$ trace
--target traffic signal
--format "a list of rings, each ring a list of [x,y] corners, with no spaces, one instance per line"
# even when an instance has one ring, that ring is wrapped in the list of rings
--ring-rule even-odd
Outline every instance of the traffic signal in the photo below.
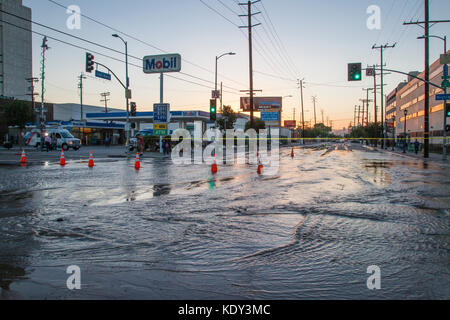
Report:
[[[348,81],[361,81],[362,79],[362,64],[360,63],[349,63],[348,66]]]
[[[95,62],[94,61],[94,56],[91,54],[90,53],[86,53],[86,72],[90,73],[94,70],[94,66]]]
[[[446,132],[450,132],[450,125],[446,125],[446,129],[445,127]]]
[[[217,112],[216,101],[215,99],[211,99],[210,102],[210,120],[212,121],[216,121],[217,117]]]
[[[131,102],[130,104],[131,108],[131,116],[136,117],[137,111],[136,103],[135,102]]]
[[[446,106],[445,110],[446,114],[446,117],[450,117],[450,103],[447,103]]]

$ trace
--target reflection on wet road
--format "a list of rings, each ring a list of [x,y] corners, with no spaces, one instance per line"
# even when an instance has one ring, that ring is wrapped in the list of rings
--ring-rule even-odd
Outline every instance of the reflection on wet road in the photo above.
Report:
[[[258,176],[254,165],[219,166],[219,174],[212,178],[207,165],[174,166],[168,158],[144,159],[141,171],[135,171],[133,159],[99,163],[93,170],[82,163],[72,163],[63,169],[55,164],[26,167],[0,167],[0,298],[52,298],[211,299],[260,298],[264,299],[361,298],[432,298],[449,299],[450,262],[449,257],[449,166],[394,156],[386,153],[370,152],[345,146],[332,146],[327,151],[319,148],[296,150],[295,160],[289,157],[290,150],[282,150],[279,173],[275,176]],[[71,265],[79,265],[82,273],[82,290],[70,291],[66,288],[66,268]],[[366,268],[371,265],[380,266],[382,275],[381,290],[368,290]]]

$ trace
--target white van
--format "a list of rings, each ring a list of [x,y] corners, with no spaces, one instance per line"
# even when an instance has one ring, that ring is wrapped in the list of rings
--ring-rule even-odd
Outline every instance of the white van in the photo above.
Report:
[[[64,129],[45,129],[45,135],[51,137],[55,136],[57,140],[57,146],[65,151],[71,148],[74,150],[79,150],[81,146],[81,141],[73,136],[68,130]],[[40,147],[41,139],[41,133],[39,129],[33,129],[25,135],[26,144],[37,148]]]

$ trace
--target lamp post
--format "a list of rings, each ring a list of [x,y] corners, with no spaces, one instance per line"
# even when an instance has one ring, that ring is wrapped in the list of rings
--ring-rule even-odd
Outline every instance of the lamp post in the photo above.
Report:
[[[117,34],[113,34],[112,36],[120,39],[124,42],[125,46],[126,72],[126,115],[126,148],[129,145],[130,133],[129,110],[129,87],[128,66],[128,50],[127,41],[125,41],[122,37]],[[127,148],[127,152],[128,152],[128,148]]]
[[[403,149],[403,153],[406,153],[406,128],[407,114],[408,112],[406,108],[404,111],[404,138]]]
[[[227,52],[229,53],[225,53],[219,56],[216,56],[215,63],[215,92],[217,92],[217,88],[218,82],[217,78],[218,74],[217,75],[218,64],[218,60],[222,57],[228,55],[236,55],[236,53],[232,52]],[[215,99],[217,103],[217,98],[215,98]]]
[[[446,149],[446,123],[447,117],[446,110],[447,100],[444,100],[444,112],[443,131],[443,160],[447,160]],[[442,37],[433,35],[424,36],[426,35],[419,37],[418,38],[418,39],[422,39],[431,38],[437,38],[443,41],[444,43],[444,56],[447,52],[447,48],[446,43],[447,45],[447,40],[446,36]],[[445,86],[444,91],[445,96],[447,93],[447,89]]]

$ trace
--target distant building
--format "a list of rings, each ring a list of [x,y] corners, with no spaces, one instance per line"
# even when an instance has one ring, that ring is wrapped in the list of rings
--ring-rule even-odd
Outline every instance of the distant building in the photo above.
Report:
[[[7,97],[11,97],[23,100],[31,100],[31,96],[27,96],[30,92],[30,83],[26,80],[32,78],[32,36],[31,32],[26,30],[31,30],[31,18],[32,16],[31,9],[22,5],[22,0],[0,0],[0,9],[13,15],[2,12],[0,12],[0,29],[0,96]],[[28,21],[18,18],[19,16],[30,21]]]
[[[394,118],[393,125],[395,129],[395,136],[399,138],[404,136],[404,130],[405,118],[404,111],[407,110],[406,123],[406,134],[408,138],[413,141],[416,139],[423,144],[424,130],[424,103],[425,99],[424,88],[424,82],[410,76],[408,83],[402,83],[392,92],[387,96],[386,105],[386,122],[392,121]],[[430,85],[429,102],[429,120],[430,142],[430,150],[434,150],[439,151],[443,141],[444,105],[443,101],[438,101],[434,98],[436,94],[442,94],[443,90]],[[443,67],[438,59],[430,65],[430,82],[439,85],[442,83]],[[424,72],[417,74],[417,72],[411,72],[410,75],[414,75],[420,78],[424,79]]]

